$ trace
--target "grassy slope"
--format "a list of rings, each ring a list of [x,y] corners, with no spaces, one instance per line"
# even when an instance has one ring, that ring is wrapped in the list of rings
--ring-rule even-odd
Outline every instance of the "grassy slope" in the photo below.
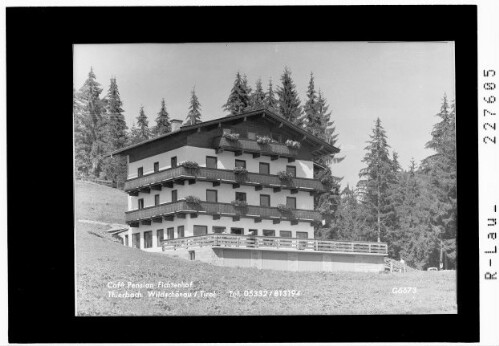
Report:
[[[421,272],[400,274],[348,273],[305,273],[236,268],[218,267],[196,261],[189,261],[129,248],[88,233],[105,230],[102,226],[76,223],[77,298],[78,315],[180,315],[303,314],[349,314],[456,313],[455,272]],[[123,222],[122,212],[126,207],[126,195],[118,190],[86,183],[78,183],[76,187],[77,217],[112,222]],[[217,292],[217,298],[147,298],[147,289],[140,289],[145,297],[139,299],[109,298],[107,283],[119,281],[138,283],[177,282],[194,282],[193,289],[179,289],[180,293],[199,290]],[[301,297],[256,298],[243,296],[243,291],[248,289],[263,290],[288,289],[301,290]],[[417,294],[392,294],[393,287],[417,287]],[[229,297],[228,290],[239,290],[242,297],[235,298]],[[163,289],[169,292],[178,289]]]

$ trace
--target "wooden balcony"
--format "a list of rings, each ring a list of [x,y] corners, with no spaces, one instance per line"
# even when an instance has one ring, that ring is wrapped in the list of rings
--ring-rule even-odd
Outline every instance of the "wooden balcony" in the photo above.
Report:
[[[311,239],[295,238],[270,237],[256,236],[244,236],[224,234],[208,234],[208,235],[188,237],[175,239],[165,240],[162,245],[163,251],[167,251],[179,249],[189,249],[203,247],[222,247],[235,248],[258,249],[272,249],[291,250],[316,251],[338,253],[363,254],[370,254],[387,255],[387,243],[349,242],[331,241]]]
[[[203,181],[208,181],[217,184],[223,183],[232,184],[249,185],[257,187],[257,189],[265,187],[272,188],[290,189],[292,192],[296,191],[323,192],[325,189],[323,185],[319,180],[304,178],[294,178],[288,183],[284,182],[276,175],[268,175],[248,172],[244,178],[239,177],[231,170],[207,168],[202,167],[197,170],[190,169],[183,167],[176,167],[129,180],[125,182],[124,190],[131,194],[135,194],[142,189],[147,189],[166,185],[178,180]]]
[[[240,217],[249,218],[253,218],[257,221],[264,219],[271,219],[277,222],[281,220],[319,222],[323,219],[318,211],[293,209],[290,214],[283,214],[278,208],[272,207],[248,206],[245,208],[238,208],[229,203],[202,202],[199,204],[192,204],[182,201],[164,204],[131,211],[125,213],[127,224],[133,225],[142,222],[158,221],[162,218],[169,220],[176,216],[182,217],[186,214],[191,214],[196,213],[210,215],[215,217],[226,216],[232,216],[235,220]]]
[[[213,144],[215,149],[219,151],[227,150],[228,151],[232,151],[239,155],[245,152],[248,153],[252,153],[255,158],[261,155],[269,156],[273,159],[277,159],[279,157],[283,157],[288,158],[288,162],[292,162],[298,154],[298,150],[289,147],[281,143],[277,143],[259,144],[256,140],[244,139],[240,139],[236,141],[230,141],[222,136],[215,138]]]

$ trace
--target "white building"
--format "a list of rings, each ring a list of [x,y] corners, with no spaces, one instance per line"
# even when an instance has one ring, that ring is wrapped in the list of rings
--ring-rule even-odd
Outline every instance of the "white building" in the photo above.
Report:
[[[149,251],[162,251],[163,240],[173,241],[177,239],[185,249],[188,241],[207,239],[199,236],[214,234],[224,234],[242,236],[236,240],[248,240],[248,235],[263,237],[260,244],[268,244],[270,238],[273,245],[295,244],[293,251],[298,251],[297,244],[308,244],[294,239],[314,239],[314,225],[322,222],[320,213],[314,210],[314,196],[324,190],[322,183],[313,176],[322,168],[313,163],[315,156],[337,153],[338,149],[267,110],[258,110],[234,116],[225,117],[188,126],[181,126],[181,121],[173,120],[171,133],[128,147],[112,154],[126,155],[128,164],[128,178],[125,184],[125,191],[129,193],[126,221],[130,226],[129,231],[122,234],[125,245]],[[262,253],[254,256],[262,258]]]

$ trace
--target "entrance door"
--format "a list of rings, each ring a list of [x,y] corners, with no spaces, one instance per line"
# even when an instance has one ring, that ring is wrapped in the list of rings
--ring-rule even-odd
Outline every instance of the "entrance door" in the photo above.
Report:
[[[307,239],[308,237],[308,233],[306,232],[296,232],[296,237],[302,239]],[[307,241],[299,241],[298,244],[298,249],[302,250],[306,248],[308,243]]]
[[[139,248],[140,250],[140,233],[136,233],[132,235],[132,247]]]

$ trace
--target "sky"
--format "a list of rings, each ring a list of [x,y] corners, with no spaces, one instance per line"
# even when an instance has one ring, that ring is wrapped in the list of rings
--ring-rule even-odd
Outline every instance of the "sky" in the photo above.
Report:
[[[430,140],[432,127],[440,120],[437,116],[444,94],[453,101],[455,93],[454,42],[448,42],[295,42],[291,43],[206,43],[184,44],[94,44],[74,46],[74,87],[78,90],[87,78],[91,67],[103,89],[101,96],[106,95],[111,77],[116,77],[128,127],[134,123],[142,105],[152,127],[164,97],[170,118],[186,120],[191,92],[194,88],[201,104],[202,121],[226,116],[221,107],[227,100],[237,72],[246,75],[251,88],[260,77],[265,88],[271,78],[276,91],[285,65],[290,69],[302,104],[306,102],[306,94],[311,72],[314,76],[316,89],[321,90],[329,105],[338,136],[337,145],[345,159],[340,163],[332,165],[333,176],[343,177],[342,186],[355,186],[359,178],[358,173],[365,165],[361,162],[377,116],[381,119],[391,150],[397,151],[402,169],[407,169],[412,158],[418,163],[433,152],[424,146]]]

